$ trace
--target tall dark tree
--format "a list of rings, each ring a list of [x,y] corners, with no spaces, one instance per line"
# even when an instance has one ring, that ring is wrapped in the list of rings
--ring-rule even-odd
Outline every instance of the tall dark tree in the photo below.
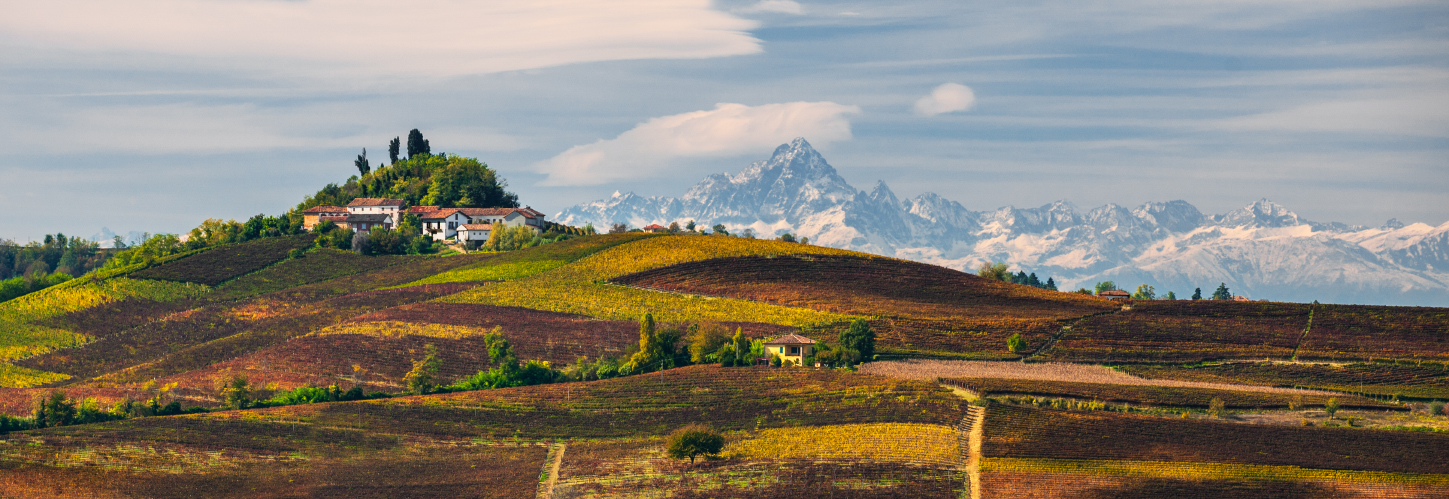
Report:
[[[839,340],[843,347],[860,352],[861,360],[868,361],[873,359],[876,336],[874,331],[865,319],[856,319],[845,332],[840,335]]]
[[[358,155],[354,163],[363,177],[370,172],[371,167],[369,161],[366,156],[366,149],[363,147],[362,154]]]
[[[1058,288],[1052,277],[1049,277],[1045,285],[1044,284],[1044,289],[1053,291],[1057,291]]]
[[[1202,298],[1201,288],[1195,288],[1195,290],[1192,296],[1191,297],[1192,300],[1201,300]]]
[[[400,156],[400,137],[396,137],[389,142],[389,153],[390,165],[398,163]]]
[[[423,154],[430,154],[430,146],[428,141],[424,139],[422,134],[418,129],[414,129],[409,132],[409,136],[407,144],[408,154],[409,158]]]
[[[1033,272],[1027,276],[1027,280],[1026,284],[1036,287],[1043,287],[1043,285],[1035,273]]]
[[[1212,300],[1231,300],[1232,296],[1230,292],[1224,283],[1220,283],[1220,285],[1214,292],[1212,296]]]

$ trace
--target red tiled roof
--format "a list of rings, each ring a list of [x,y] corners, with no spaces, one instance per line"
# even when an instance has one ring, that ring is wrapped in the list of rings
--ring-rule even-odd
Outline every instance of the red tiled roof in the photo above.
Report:
[[[666,230],[669,228],[656,224],[652,224],[642,228],[642,230]]]
[[[491,224],[466,224],[459,227],[460,230],[491,230]]]
[[[329,206],[316,206],[314,207],[303,210],[302,213],[307,214],[334,213],[346,213],[347,211],[345,207]]]
[[[420,215],[420,219],[425,220],[440,220],[459,212],[459,209],[451,208],[447,208],[434,211]]]
[[[348,207],[369,206],[401,206],[404,204],[404,200],[399,199],[381,198],[356,198],[348,204]]]
[[[485,216],[506,216],[516,211],[520,210],[516,208],[456,208],[456,210],[470,217]]]
[[[1103,291],[1098,294],[1098,296],[1116,296],[1129,297],[1132,295],[1126,291],[1118,290],[1111,290],[1109,291]]]
[[[764,343],[766,345],[773,345],[784,344],[788,345],[793,344],[814,345],[815,341],[803,336],[795,334],[789,334]]]
[[[432,212],[440,210],[438,206],[413,206],[406,209],[406,213],[417,214],[423,214]]]

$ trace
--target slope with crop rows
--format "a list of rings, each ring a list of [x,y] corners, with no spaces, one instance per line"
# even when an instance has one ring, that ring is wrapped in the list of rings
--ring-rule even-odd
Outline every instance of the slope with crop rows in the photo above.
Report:
[[[885,258],[848,255],[771,255],[716,258],[657,268],[614,278],[612,282],[651,289],[735,298],[847,314],[883,317],[878,326],[881,350],[891,355],[947,355],[969,353],[981,358],[1017,358],[1007,347],[1006,338],[1019,333],[1027,345],[1022,351],[1035,350],[1062,327],[1061,321],[1116,309],[1115,305],[1095,298],[990,280],[937,266]]]
[[[1312,327],[1299,350],[1298,357],[1307,359],[1360,360],[1378,358],[1449,361],[1449,308],[1369,306],[1357,305],[1324,305],[1316,307]]]
[[[210,298],[214,300],[228,300],[241,299],[303,285],[398,265],[406,265],[430,258],[417,256],[364,256],[356,253],[327,248],[319,248],[308,252],[301,258],[290,259],[250,274],[234,279],[219,287]]]
[[[300,234],[292,236],[263,239],[211,249],[198,254],[132,273],[131,277],[136,278],[198,283],[215,286],[234,278],[256,271],[288,257],[289,250],[310,248],[315,234]]]
[[[995,405],[988,410],[984,454],[988,457],[1221,463],[1290,466],[1321,469],[1440,474],[1449,473],[1449,461],[1441,459],[1443,450],[1449,447],[1449,434],[1338,428],[1313,428],[1267,425],[1250,425],[1192,419],[1178,419],[1100,412],[1080,412]]]
[[[1076,398],[1106,402],[1139,404],[1159,406],[1191,407],[1206,408],[1214,398],[1224,401],[1227,408],[1283,408],[1305,406],[1322,406],[1334,396],[1343,407],[1372,408],[1394,408],[1398,406],[1361,397],[1324,394],[1271,393],[1200,388],[1051,381],[994,378],[942,378],[943,383],[986,394],[1021,394]]]
[[[1122,371],[1147,378],[1225,383],[1236,383],[1272,386],[1292,386],[1388,396],[1399,394],[1410,397],[1449,399],[1449,363],[1358,363],[1338,365],[1325,364],[1291,363],[1238,362],[1197,366],[1163,366],[1143,365],[1121,366]]]
[[[1053,360],[1111,362],[1190,362],[1227,358],[1291,357],[1308,324],[1311,305],[1254,302],[1175,301],[1145,301],[1134,304],[1131,310],[1089,318],[1077,323],[1042,358]]]
[[[849,316],[810,309],[774,305],[735,299],[683,295],[605,284],[608,279],[639,271],[707,258],[756,254],[845,254],[842,250],[800,244],[726,237],[698,236],[656,236],[616,246],[561,267],[517,280],[491,284],[440,301],[514,306],[586,315],[605,319],[634,320],[646,313],[653,313],[657,319],[667,322],[691,322],[704,320],[758,322],[798,326],[835,323],[850,320]]]
[[[504,280],[515,280],[559,267],[582,258],[612,247],[652,236],[641,232],[584,237],[507,252],[488,254],[486,259],[477,263],[415,281],[410,285],[457,282]]]

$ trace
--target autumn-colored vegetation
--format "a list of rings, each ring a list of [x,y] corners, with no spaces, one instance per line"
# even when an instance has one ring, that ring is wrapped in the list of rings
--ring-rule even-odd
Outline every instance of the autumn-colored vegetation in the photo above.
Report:
[[[289,251],[293,249],[305,249],[312,246],[313,234],[300,234],[292,236],[262,239],[245,243],[234,244],[208,250],[195,255],[138,271],[131,274],[134,278],[196,283],[215,286],[234,278],[250,273],[287,258]]]
[[[1332,364],[1238,362],[1193,366],[1131,365],[1119,368],[1128,373],[1148,378],[1221,383],[1237,383],[1270,386],[1293,386],[1386,396],[1402,395],[1407,397],[1449,399],[1449,364],[1405,362]]]
[[[1362,360],[1378,358],[1449,361],[1449,308],[1342,305],[1314,306],[1313,324],[1298,351],[1299,359]]]
[[[1096,411],[1084,412],[996,405],[988,408],[983,453],[989,457],[1151,461],[1278,465],[1323,469],[1449,474],[1449,462],[1439,458],[1449,442],[1449,434],[1338,428],[1312,428],[1266,425],[1251,425],[1195,419],[1175,419]]]
[[[1008,379],[998,378],[942,378],[942,383],[989,395],[1022,394],[1076,398],[1103,402],[1182,407],[1207,408],[1213,399],[1220,399],[1230,408],[1293,408],[1325,405],[1330,398],[1336,397],[1344,407],[1371,408],[1394,408],[1398,406],[1360,397],[1318,393],[1313,394],[1271,393],[1217,389],[1161,386]]]

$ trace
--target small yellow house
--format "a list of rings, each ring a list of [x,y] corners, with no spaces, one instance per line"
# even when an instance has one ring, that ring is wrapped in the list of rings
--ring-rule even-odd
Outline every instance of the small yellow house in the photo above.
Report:
[[[764,343],[764,352],[767,357],[778,356],[785,362],[797,365],[803,365],[805,358],[812,355],[815,342],[809,338],[794,334],[789,334]]]

